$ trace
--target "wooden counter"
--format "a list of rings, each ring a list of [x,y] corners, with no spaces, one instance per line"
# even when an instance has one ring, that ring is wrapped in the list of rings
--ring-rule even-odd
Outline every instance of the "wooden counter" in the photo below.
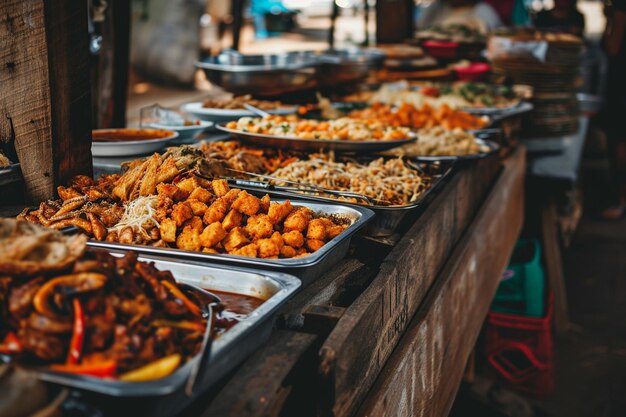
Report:
[[[503,161],[493,157],[463,165],[421,213],[406,221],[401,231],[389,239],[356,239],[349,256],[298,294],[283,310],[271,339],[213,391],[196,403],[183,415],[222,416],[445,416],[449,411],[466,365],[502,273],[512,252],[523,223],[525,152],[521,147]]]

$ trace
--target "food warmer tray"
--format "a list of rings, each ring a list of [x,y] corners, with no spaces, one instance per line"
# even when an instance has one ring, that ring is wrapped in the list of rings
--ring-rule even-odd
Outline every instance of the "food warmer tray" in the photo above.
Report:
[[[417,134],[411,133],[410,137],[399,140],[377,140],[363,141],[302,139],[294,137],[285,137],[272,135],[252,133],[226,128],[226,123],[218,123],[215,128],[228,133],[243,142],[251,143],[258,146],[265,146],[282,149],[288,149],[304,151],[313,151],[317,152],[322,149],[349,152],[377,152],[393,148],[407,144],[417,140]]]
[[[426,204],[432,196],[439,192],[442,186],[453,175],[454,161],[416,161],[425,173],[434,178],[431,186],[422,194],[418,200],[410,204],[392,207],[357,204],[330,198],[290,191],[275,190],[270,187],[266,188],[269,184],[255,181],[241,180],[235,180],[235,186],[252,192],[262,190],[271,196],[275,196],[280,198],[303,199],[331,204],[345,204],[356,209],[363,208],[370,209],[375,215],[374,219],[362,230],[360,234],[373,237],[380,237],[389,236],[393,234],[407,214],[416,212]],[[388,159],[393,157],[384,157]]]
[[[340,234],[328,242],[319,250],[307,256],[297,258],[281,259],[265,259],[223,254],[215,254],[178,249],[136,245],[90,240],[87,246],[115,250],[128,250],[141,252],[148,255],[182,258],[199,261],[234,265],[275,270],[296,276],[302,280],[303,285],[307,285],[345,257],[348,251],[350,242],[355,233],[363,227],[374,217],[374,213],[366,207],[331,204],[325,202],[297,200],[292,197],[303,198],[299,195],[290,195],[293,206],[305,206],[317,213],[351,219],[352,224]],[[254,194],[265,194],[256,189]],[[285,200],[278,199],[274,201],[281,202]]]
[[[185,387],[193,362],[200,359],[200,353],[169,376],[157,380],[142,382],[127,382],[45,371],[40,373],[41,380],[78,390],[77,395],[83,401],[89,402],[102,409],[106,414],[125,415],[133,410],[141,410],[141,415],[160,416],[169,416],[179,412],[231,371],[266,340],[268,339],[278,310],[295,292],[302,285],[297,278],[283,273],[242,268],[237,266],[224,266],[188,261],[183,262],[166,258],[149,256],[140,246],[132,249],[138,253],[140,261],[153,262],[158,269],[171,271],[177,281],[204,288],[220,291],[253,296],[267,299],[245,319],[213,341],[209,363],[197,377],[195,390],[192,396],[186,396]],[[123,255],[124,251],[108,251],[114,255],[119,256]]]
[[[499,152],[500,148],[499,144],[491,140],[483,139],[479,138],[480,132],[478,131],[474,133],[477,135],[476,142],[482,146],[487,146],[490,151],[477,154],[465,155],[452,155],[454,156],[440,155],[427,156],[425,155],[407,155],[407,157],[417,161],[464,161],[482,159],[490,156]]]

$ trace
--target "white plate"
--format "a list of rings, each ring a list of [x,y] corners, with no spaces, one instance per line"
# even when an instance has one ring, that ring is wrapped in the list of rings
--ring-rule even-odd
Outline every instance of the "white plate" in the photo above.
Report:
[[[199,120],[200,124],[199,125],[179,126],[169,125],[165,124],[153,123],[148,124],[148,127],[159,129],[168,130],[173,131],[178,133],[178,137],[172,140],[173,143],[179,143],[190,140],[207,129],[213,126],[212,122],[205,121],[203,120]]]
[[[171,131],[171,135],[164,138],[153,139],[132,141],[104,142],[96,142],[92,141],[92,155],[98,157],[128,156],[148,154],[161,149],[169,142],[175,139],[180,135],[177,132]],[[97,131],[102,133],[118,131],[127,129],[97,129]],[[135,129],[128,129],[129,130],[137,130]]]
[[[192,115],[202,120],[217,122],[229,121],[237,119],[241,117],[257,117],[257,115],[245,109],[230,109],[208,108],[203,107],[201,102],[193,102],[182,105],[182,111]],[[265,111],[271,114],[283,115],[292,114],[298,109],[294,106]]]

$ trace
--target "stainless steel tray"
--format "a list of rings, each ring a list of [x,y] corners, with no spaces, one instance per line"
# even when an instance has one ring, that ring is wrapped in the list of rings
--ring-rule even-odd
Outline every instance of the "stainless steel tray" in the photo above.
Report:
[[[302,284],[297,278],[283,273],[248,269],[235,266],[222,266],[150,256],[140,247],[133,247],[134,251],[139,253],[139,261],[154,262],[158,269],[171,271],[177,281],[213,290],[253,296],[267,300],[251,314],[222,335],[213,342],[209,363],[205,372],[198,376],[196,391],[192,397],[186,396],[184,386],[194,361],[199,360],[201,355],[197,355],[169,376],[158,380],[143,382],[127,382],[44,371],[39,374],[43,381],[78,389],[85,401],[97,403],[101,406],[124,414],[120,403],[137,405],[141,404],[142,414],[156,416],[172,415],[179,411],[204,392],[234,368],[269,337],[275,316],[280,306],[288,300]],[[111,251],[112,255],[121,256],[124,251]]]
[[[445,156],[445,155],[436,156],[416,155],[407,155],[406,157],[419,161],[463,161],[481,159],[485,158],[499,152],[500,148],[499,144],[491,140],[481,139],[479,138],[480,130],[474,133],[477,135],[476,142],[482,146],[487,146],[490,150],[487,152],[477,154],[467,155]]]
[[[399,140],[384,140],[362,141],[336,140],[319,140],[303,139],[292,137],[284,137],[271,135],[250,133],[226,128],[226,123],[220,123],[215,125],[217,129],[228,133],[241,141],[257,145],[285,149],[308,151],[333,150],[351,152],[377,152],[397,147],[417,140],[417,135],[415,134],[408,138]]]
[[[310,201],[296,200],[292,198],[291,202],[296,206],[305,206],[318,213],[349,218],[353,223],[340,234],[328,242],[319,250],[307,256],[287,259],[264,259],[222,254],[215,254],[191,251],[173,248],[165,248],[96,241],[89,241],[87,246],[116,250],[130,250],[152,255],[190,259],[207,262],[220,263],[276,270],[295,275],[306,285],[323,273],[344,257],[347,253],[351,239],[356,232],[367,224],[375,214],[366,207],[341,205]],[[260,193],[256,189],[256,194]]]
[[[374,219],[364,227],[360,234],[375,237],[382,237],[392,235],[398,227],[407,214],[414,213],[424,206],[433,195],[438,192],[445,182],[449,179],[453,172],[454,160],[450,161],[431,161],[417,162],[422,170],[432,178],[432,182],[430,186],[420,197],[417,201],[407,205],[390,207],[371,205],[364,205],[346,202],[331,198],[289,191],[283,191],[261,188],[254,186],[254,182],[243,180],[234,180],[238,188],[259,192],[260,189],[272,196],[283,198],[297,198],[323,202],[327,204],[345,204],[355,208],[369,208],[375,215]]]

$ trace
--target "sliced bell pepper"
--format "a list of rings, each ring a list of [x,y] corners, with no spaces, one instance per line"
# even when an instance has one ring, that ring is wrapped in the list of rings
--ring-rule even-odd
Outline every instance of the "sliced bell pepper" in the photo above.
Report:
[[[204,332],[205,328],[204,324],[186,320],[177,321],[161,319],[157,319],[152,322],[152,326],[157,327],[170,327],[175,328],[192,331]]]
[[[18,353],[22,351],[22,346],[17,336],[14,332],[8,332],[3,340],[0,344],[0,353],[5,354],[13,354]]]
[[[166,280],[162,280],[161,283],[163,285],[177,298],[183,302],[183,303],[191,313],[199,317],[203,316],[202,315],[202,311],[199,306],[192,302],[175,284],[171,282]]]
[[[75,297],[72,301],[73,305],[74,313],[73,334],[70,343],[67,360],[67,364],[74,365],[80,363],[83,348],[85,328],[85,319],[83,309],[79,299]]]
[[[177,369],[182,360],[181,354],[173,354],[168,356],[158,359],[142,367],[135,369],[124,374],[119,377],[120,380],[125,381],[134,382],[145,381],[163,378],[169,375]]]
[[[115,360],[107,360],[102,362],[77,365],[73,364],[54,364],[50,365],[50,369],[56,371],[104,378],[113,378],[116,372],[117,364]]]

